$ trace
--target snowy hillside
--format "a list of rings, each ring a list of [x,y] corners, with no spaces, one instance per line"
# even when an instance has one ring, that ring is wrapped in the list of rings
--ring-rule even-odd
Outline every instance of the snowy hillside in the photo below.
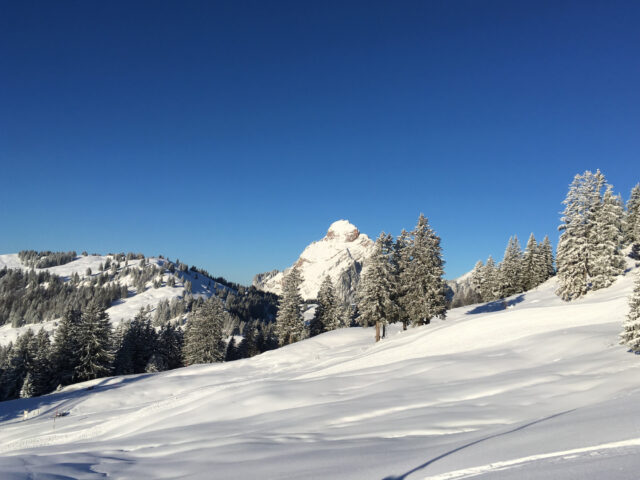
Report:
[[[114,279],[110,282],[117,282],[127,287],[129,293],[127,297],[119,299],[107,310],[110,319],[115,326],[123,320],[132,319],[141,308],[148,306],[153,311],[161,301],[169,301],[183,297],[185,293],[185,282],[191,282],[191,292],[194,297],[209,297],[218,289],[227,289],[227,287],[195,272],[189,270],[172,272],[166,269],[171,265],[166,259],[158,258],[145,258],[146,268],[156,266],[158,270],[163,269],[162,280],[159,285],[154,286],[152,281],[146,282],[144,290],[136,285],[132,275],[125,275],[125,268],[123,263],[113,274]],[[46,271],[59,276],[67,283],[76,273],[80,278],[82,283],[94,276],[101,273],[100,266],[114,261],[114,255],[89,255],[76,257],[72,262],[48,268],[36,269],[36,271]],[[37,330],[41,328],[52,331],[57,323],[57,318],[43,323],[27,324],[18,328],[12,328],[10,324],[0,325],[0,345],[6,345],[29,328]],[[30,270],[22,261],[17,254],[0,255],[0,271],[4,268]],[[127,261],[127,268],[131,271],[144,269],[140,265],[142,259],[132,259]],[[87,276],[87,269],[91,270],[92,274]],[[173,277],[173,282],[169,282],[169,277]]]
[[[372,329],[353,328],[334,331],[265,354],[237,362],[189,367],[161,373],[103,379],[69,387],[62,392],[41,397],[0,403],[0,469],[5,479],[52,478],[180,479],[439,479],[637,479],[640,468],[640,359],[617,344],[635,271],[631,271],[611,286],[568,304],[554,296],[555,279],[532,291],[510,298],[506,311],[502,303],[462,307],[448,312],[448,319],[403,332],[394,326],[385,340],[374,345]],[[55,411],[69,414],[53,420]]]
[[[324,238],[307,246],[295,263],[299,267],[304,280],[300,290],[304,299],[315,299],[323,279],[326,275],[330,276],[340,297],[346,301],[352,301],[364,260],[369,256],[373,248],[373,242],[367,235],[360,233],[356,227],[346,220],[339,220],[332,224]],[[254,282],[255,287],[281,295],[283,276],[288,270],[284,272],[275,271],[256,275]]]

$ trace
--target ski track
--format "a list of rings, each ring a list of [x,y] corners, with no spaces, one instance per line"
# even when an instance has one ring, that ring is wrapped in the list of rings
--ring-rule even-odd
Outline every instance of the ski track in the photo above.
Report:
[[[598,452],[630,447],[640,447],[640,438],[634,438],[626,440],[606,443],[590,446],[527,456],[504,461],[498,461],[479,466],[462,469],[440,474],[433,476],[424,477],[424,480],[451,480],[467,478],[502,470],[523,466],[525,464],[537,461],[562,457],[569,459],[576,458],[582,454]]]

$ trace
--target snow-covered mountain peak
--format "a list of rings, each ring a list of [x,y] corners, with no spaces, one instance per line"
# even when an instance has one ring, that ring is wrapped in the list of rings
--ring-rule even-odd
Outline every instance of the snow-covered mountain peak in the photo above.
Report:
[[[332,241],[330,240],[345,242],[353,242],[361,235],[357,227],[356,227],[347,220],[339,220],[333,223],[332,223],[324,239],[326,241]]]
[[[348,302],[352,301],[358,281],[363,262],[370,255],[373,248],[373,241],[365,234],[360,233],[357,227],[352,224],[347,220],[338,220],[330,225],[325,237],[308,245],[294,264],[299,267],[303,278],[301,292],[304,299],[315,299],[324,276],[329,275],[336,287],[337,291],[343,300]],[[275,271],[256,275],[253,285],[260,289],[278,294],[282,292],[282,281],[289,268],[283,272]]]

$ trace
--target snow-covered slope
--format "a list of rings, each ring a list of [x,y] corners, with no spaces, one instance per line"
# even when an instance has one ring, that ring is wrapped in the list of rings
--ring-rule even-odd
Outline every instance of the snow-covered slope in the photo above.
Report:
[[[186,281],[190,281],[192,285],[192,293],[194,297],[210,297],[215,290],[229,288],[197,273],[188,270],[174,275],[166,270],[164,274],[165,281],[170,276],[175,277],[175,286],[169,286],[166,281],[158,288],[152,288],[150,281],[144,291],[137,292],[135,288],[131,277],[118,278],[118,282],[129,287],[130,296],[116,301],[107,311],[110,319],[115,326],[123,320],[131,320],[142,307],[148,307],[153,311],[160,302],[184,296],[184,289]],[[90,268],[94,275],[99,272],[99,266],[109,260],[113,260],[113,255],[89,255],[81,256],[66,264],[37,270],[42,271],[48,271],[68,281],[70,277],[76,273],[82,278],[86,278],[87,269]],[[18,335],[23,333],[29,328],[36,330],[43,328],[49,331],[53,331],[57,323],[57,319],[49,321],[13,328],[8,324],[0,326],[0,345],[4,345],[16,339]],[[27,270],[30,268],[23,264],[17,254],[5,254],[0,256],[0,268],[21,269]],[[160,258],[146,258],[147,265],[167,266],[167,260]],[[141,260],[135,259],[128,261],[128,268],[139,268]]]
[[[304,280],[300,290],[304,299],[315,299],[322,281],[326,275],[330,276],[341,298],[346,301],[352,301],[363,263],[373,250],[373,241],[365,234],[360,233],[356,227],[346,220],[338,220],[331,225],[326,235],[322,240],[314,242],[307,246],[295,263],[300,269]],[[263,274],[258,274],[254,279],[254,287],[281,295],[283,277],[289,269],[284,272],[273,271]]]
[[[190,367],[158,374],[110,378],[77,385],[44,397],[0,403],[0,471],[3,479],[54,478],[178,479],[454,479],[581,479],[636,480],[640,469],[640,359],[617,344],[635,270],[620,278],[611,288],[595,292],[576,302],[564,303],[554,295],[555,280],[511,299],[505,311],[502,304],[467,306],[448,312],[448,319],[403,332],[393,326],[387,339],[375,345],[371,329],[353,328],[330,332],[253,358],[229,363]],[[54,411],[70,412],[54,421]]]

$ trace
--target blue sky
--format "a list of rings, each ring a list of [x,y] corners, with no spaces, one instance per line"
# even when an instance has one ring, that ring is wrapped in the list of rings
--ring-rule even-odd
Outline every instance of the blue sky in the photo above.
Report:
[[[501,259],[509,235],[517,234],[524,245],[530,232],[556,240],[561,203],[574,174],[599,167],[624,198],[640,179],[640,2],[461,1],[449,2],[265,2],[261,1],[197,2],[0,2],[0,253],[29,248],[99,252],[135,251],[177,258],[233,280],[248,284],[255,273],[289,266],[309,242],[321,238],[332,221],[345,217],[373,238],[382,230],[396,234],[413,226],[422,211],[442,238],[448,278],[460,275],[491,254]]]

